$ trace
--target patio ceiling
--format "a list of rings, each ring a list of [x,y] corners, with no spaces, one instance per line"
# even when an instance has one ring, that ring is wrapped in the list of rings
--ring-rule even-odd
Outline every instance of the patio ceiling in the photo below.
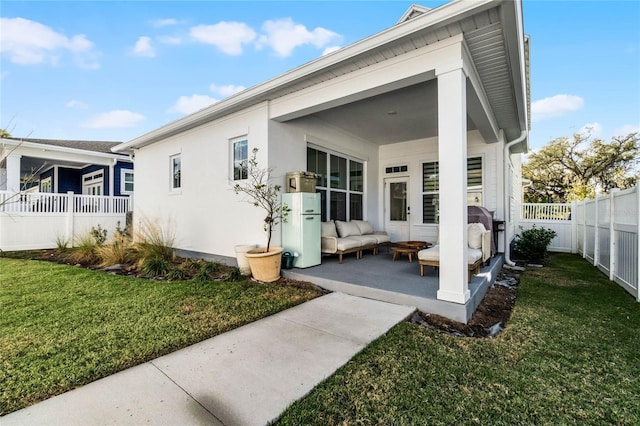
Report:
[[[378,145],[388,144],[437,136],[438,132],[437,79],[382,94],[369,98],[319,112],[313,116],[362,139]],[[469,117],[466,124],[469,130],[477,129]]]

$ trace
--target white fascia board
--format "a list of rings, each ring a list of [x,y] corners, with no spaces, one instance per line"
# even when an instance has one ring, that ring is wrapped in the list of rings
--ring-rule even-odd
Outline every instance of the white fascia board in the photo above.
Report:
[[[99,164],[109,164],[108,160],[115,160],[127,162],[132,162],[131,159],[121,154],[116,154],[104,153],[52,145],[42,144],[12,139],[2,139],[3,142],[7,141],[8,144],[16,147],[12,152],[16,154],[39,158],[50,158],[60,160],[83,162]]]
[[[347,61],[356,56],[372,51],[393,41],[402,38],[425,28],[437,25],[444,25],[452,21],[459,20],[469,15],[495,6],[500,2],[496,0],[478,0],[476,1],[453,1],[415,18],[401,24],[396,25],[346,47],[296,68],[281,75],[223,100],[192,114],[169,123],[159,128],[112,148],[113,152],[129,152],[134,149],[139,148],[197,126],[225,113],[266,96],[271,92],[305,78],[328,67]]]

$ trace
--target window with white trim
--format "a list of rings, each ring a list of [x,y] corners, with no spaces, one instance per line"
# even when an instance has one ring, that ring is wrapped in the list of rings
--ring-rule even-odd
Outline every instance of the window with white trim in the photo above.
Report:
[[[93,172],[82,175],[82,191],[84,195],[103,195],[104,177],[104,170],[98,170]]]
[[[170,164],[171,186],[171,190],[177,190],[181,188],[181,155],[175,155],[170,157]]]
[[[50,176],[40,181],[40,192],[45,193],[51,193],[52,191],[52,179]]]
[[[422,189],[423,207],[423,223],[428,224],[432,224],[439,223],[439,162],[425,162],[423,165],[423,185]],[[472,157],[467,159],[467,201],[468,205],[472,205],[481,206],[483,189],[482,178],[482,157]]]
[[[232,141],[232,157],[233,179],[235,181],[244,180],[248,178],[248,140],[243,138],[242,140]]]
[[[134,171],[131,169],[121,169],[120,194],[132,194],[134,189]]]
[[[321,211],[322,221],[333,220],[363,220],[364,190],[364,163],[360,161],[339,154],[326,151],[317,148],[307,147],[307,171],[317,174],[316,191],[321,194]]]

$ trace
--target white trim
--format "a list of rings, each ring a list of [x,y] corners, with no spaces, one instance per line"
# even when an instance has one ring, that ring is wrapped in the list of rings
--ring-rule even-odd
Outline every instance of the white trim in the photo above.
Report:
[[[40,180],[39,188],[39,192],[46,193],[53,193],[52,176],[48,176],[47,178]],[[48,184],[49,190],[44,192],[43,188],[45,184]]]
[[[133,190],[131,191],[126,190],[126,184],[125,175],[129,173],[130,174],[134,176],[134,181],[131,183],[134,185],[134,191],[135,189],[135,174],[134,169],[130,169],[122,168],[120,171],[120,194],[123,195],[131,195],[133,194]]]

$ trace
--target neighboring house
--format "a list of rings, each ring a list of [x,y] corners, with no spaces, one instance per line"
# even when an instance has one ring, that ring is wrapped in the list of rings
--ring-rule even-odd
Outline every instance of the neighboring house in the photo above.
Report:
[[[34,191],[46,193],[62,193],[73,192],[77,194],[128,196],[133,194],[133,162],[129,155],[114,153],[110,150],[121,142],[36,139],[30,138],[4,138],[0,140],[5,157],[0,170],[0,190],[9,191]]]
[[[176,248],[207,254],[233,256],[235,244],[264,242],[261,211],[244,202],[231,190],[234,183],[245,178],[241,168],[253,148],[258,148],[258,163],[272,169],[283,184],[286,172],[307,170],[319,174],[318,190],[322,195],[323,220],[365,219],[391,235],[393,240],[415,240],[440,241],[439,300],[464,304],[470,299],[466,263],[467,205],[482,205],[507,224],[499,249],[508,257],[508,246],[514,234],[515,213],[521,198],[520,153],[527,152],[529,111],[529,39],[524,35],[521,1],[453,1],[433,10],[413,5],[395,26],[288,72],[114,148],[114,152],[134,154],[137,169],[134,214],[163,220],[172,224]]]

